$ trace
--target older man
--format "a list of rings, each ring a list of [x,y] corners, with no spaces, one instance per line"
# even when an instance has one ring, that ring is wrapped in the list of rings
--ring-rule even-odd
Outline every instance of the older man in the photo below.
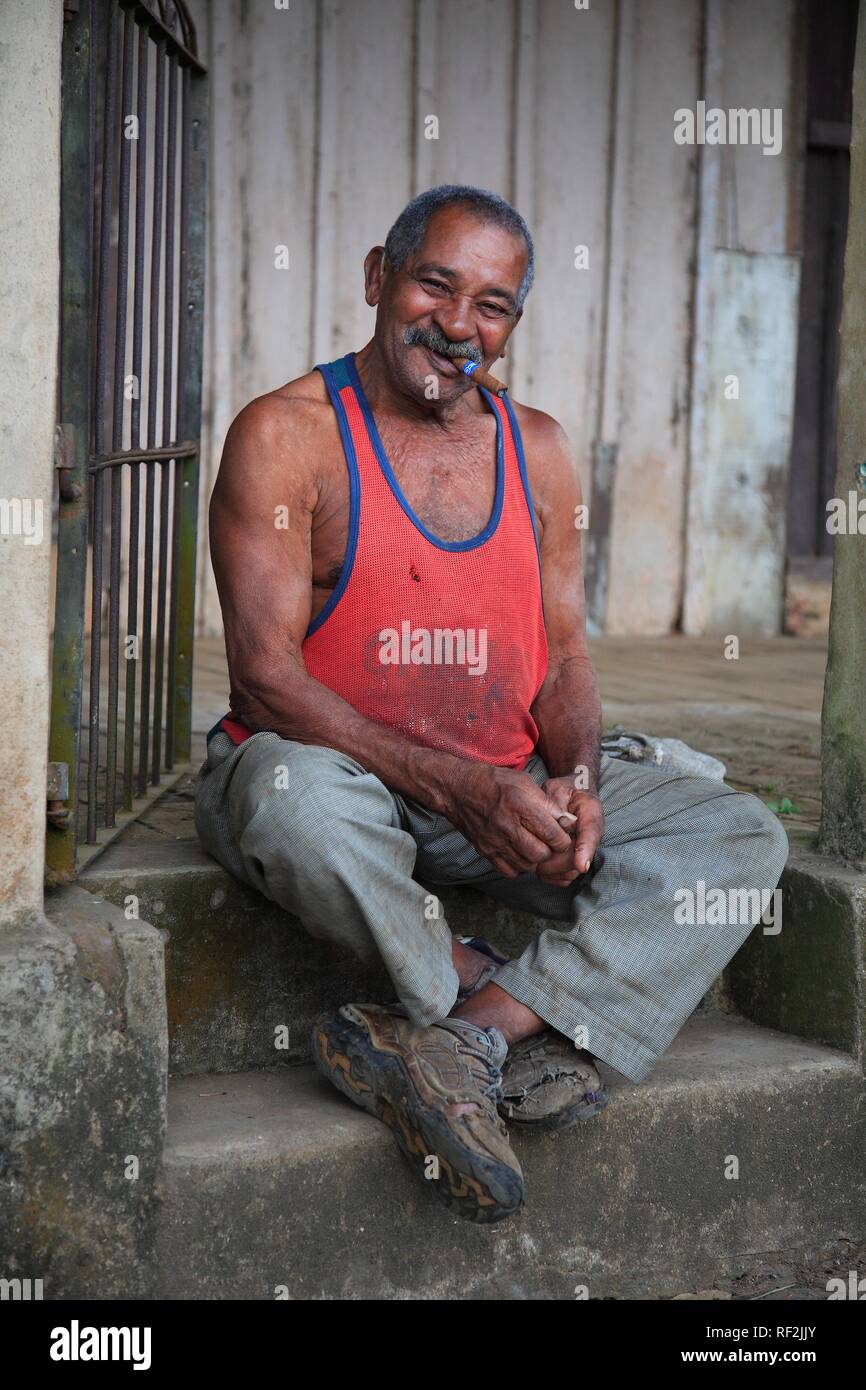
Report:
[[[473,1221],[495,1221],[523,1204],[524,1180],[503,1120],[556,1127],[592,1117],[607,1103],[597,1058],[636,1082],[646,1075],[755,923],[681,924],[674,895],[700,880],[719,889],[773,889],[786,859],[787,837],[762,803],[719,782],[625,763],[600,754],[601,710],[586,643],[577,508],[581,502],[578,475],[561,426],[546,414],[478,389],[450,360],[461,355],[489,368],[504,354],[532,282],[535,252],[524,219],[497,195],[472,187],[443,186],[414,198],[364,264],[366,301],[377,309],[373,338],[363,347],[249,403],[230,428],[211,506],[211,548],[225,622],[232,709],[212,733],[197,797],[197,826],[204,844],[229,870],[299,917],[311,933],[385,962],[398,999],[392,1006],[348,1004],[314,1027],[316,1064],[343,1093],[390,1125],[405,1156],[452,1208]],[[510,961],[483,940],[456,941],[430,886],[460,883],[555,922]]]

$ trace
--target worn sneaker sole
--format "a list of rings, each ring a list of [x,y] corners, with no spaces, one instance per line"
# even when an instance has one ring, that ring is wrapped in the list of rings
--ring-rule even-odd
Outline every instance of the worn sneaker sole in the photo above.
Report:
[[[572,1105],[554,1113],[537,1118],[526,1114],[521,1115],[519,1107],[513,1107],[506,1101],[497,1106],[501,1117],[510,1125],[516,1125],[528,1130],[558,1131],[569,1127],[581,1121],[590,1119],[597,1115],[607,1106],[609,1098],[606,1088],[593,1092],[594,1100],[589,1102],[583,1097]]]
[[[412,1169],[423,1179],[430,1157],[438,1159],[439,1178],[429,1179],[441,1200],[462,1218],[479,1224],[496,1222],[518,1211],[524,1200],[524,1187],[520,1174],[460,1143],[441,1111],[423,1102],[400,1055],[400,1046],[372,1035],[369,1021],[346,1005],[337,1013],[320,1017],[313,1027],[312,1050],[315,1067],[344,1095],[391,1128],[400,1149]]]

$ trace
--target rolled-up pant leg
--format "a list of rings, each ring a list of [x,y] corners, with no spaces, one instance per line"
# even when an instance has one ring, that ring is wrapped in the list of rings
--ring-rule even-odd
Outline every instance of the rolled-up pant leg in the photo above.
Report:
[[[692,889],[703,879],[707,890],[771,890],[776,887],[788,853],[787,835],[777,819],[758,798],[707,778],[668,773],[604,756],[599,789],[605,813],[605,833],[591,874],[568,889],[546,886],[532,874],[510,881],[494,875],[474,879],[476,887],[516,907],[573,924],[570,930],[544,929],[519,958],[498,970],[494,982],[572,1039],[581,1028],[582,1046],[635,1082],[643,1079],[759,920],[760,910],[731,925],[678,923],[678,889]],[[545,779],[544,765],[537,757],[529,771],[539,783]]]
[[[311,935],[347,946],[363,959],[382,958],[398,996],[414,1022],[424,1027],[448,1015],[460,985],[452,963],[451,934],[437,901],[412,877],[416,854],[415,840],[403,826],[400,800],[350,756],[333,749],[301,744],[262,732],[236,748],[223,732],[213,736],[197,788],[195,814],[197,831],[205,848],[229,871],[299,918]]]

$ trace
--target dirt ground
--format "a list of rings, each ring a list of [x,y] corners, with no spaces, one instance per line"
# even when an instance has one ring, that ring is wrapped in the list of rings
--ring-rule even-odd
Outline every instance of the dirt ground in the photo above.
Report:
[[[661,1295],[661,1301],[710,1300],[745,1301],[827,1301],[829,1294],[827,1286],[831,1279],[842,1279],[846,1290],[850,1292],[850,1272],[855,1270],[858,1281],[864,1281],[859,1297],[866,1300],[866,1243],[844,1240],[819,1250],[781,1253],[767,1253],[755,1258],[755,1262],[735,1277],[720,1277],[711,1283],[704,1282],[700,1288],[696,1286],[674,1295]]]
[[[673,636],[658,639],[602,638],[590,644],[599,679],[606,728],[613,724],[663,737],[675,737],[722,760],[728,769],[726,781],[781,806],[785,797],[793,810],[782,818],[801,825],[816,825],[820,815],[820,714],[827,643],[821,638],[742,639],[737,657],[727,658],[725,637],[696,639]]]
[[[725,658],[725,639],[672,636],[654,639],[604,638],[591,641],[591,652],[599,680],[606,733],[617,727],[660,737],[675,737],[725,763],[728,784],[751,791],[780,810],[780,818],[788,827],[816,827],[820,816],[820,714],[826,653],[825,638],[743,639],[736,659]],[[206,734],[227,710],[229,683],[222,639],[208,638],[197,640],[194,668],[192,766],[194,776],[205,757]],[[188,775],[124,831],[125,839],[144,842],[156,835],[195,840],[192,816],[192,782]]]
[[[785,818],[796,824],[816,825],[820,808],[819,762],[821,701],[827,647],[824,637],[742,638],[736,657],[726,656],[726,638],[689,638],[675,635],[651,639],[600,637],[589,644],[600,682],[606,731],[615,725],[661,737],[676,737],[722,760],[728,768],[727,781],[780,805],[785,797],[793,809]],[[198,641],[195,657],[194,702],[195,759],[203,758],[205,734],[227,709],[228,680],[222,640],[211,638]]]

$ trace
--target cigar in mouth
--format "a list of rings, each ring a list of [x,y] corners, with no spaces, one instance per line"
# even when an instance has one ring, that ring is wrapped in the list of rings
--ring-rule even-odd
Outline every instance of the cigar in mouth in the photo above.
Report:
[[[483,387],[497,396],[504,396],[507,392],[507,386],[483,367],[471,359],[456,356],[451,359],[459,369],[477,385]]]

